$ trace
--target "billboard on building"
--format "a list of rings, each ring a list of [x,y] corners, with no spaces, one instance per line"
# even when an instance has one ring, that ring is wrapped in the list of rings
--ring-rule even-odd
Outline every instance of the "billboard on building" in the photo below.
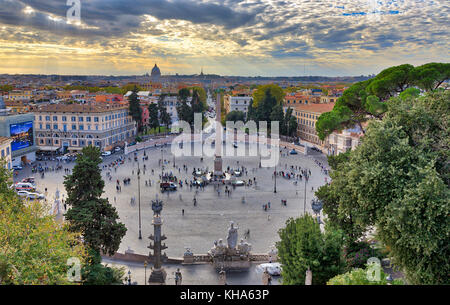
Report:
[[[27,122],[20,123],[14,124],[10,124],[10,135],[13,140],[11,144],[11,150],[14,151],[29,147],[34,145],[33,140],[33,124],[32,120]]]

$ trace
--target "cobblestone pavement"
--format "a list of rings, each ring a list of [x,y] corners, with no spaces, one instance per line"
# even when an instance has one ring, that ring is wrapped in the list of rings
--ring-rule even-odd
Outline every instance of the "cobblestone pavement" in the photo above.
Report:
[[[236,187],[229,197],[225,195],[223,186],[219,197],[211,184],[203,190],[199,189],[197,196],[197,207],[192,204],[196,192],[195,188],[190,189],[184,185],[176,191],[161,194],[157,183],[162,170],[158,162],[161,157],[161,148],[149,148],[144,151],[149,157],[147,161],[143,161],[144,150],[137,153],[141,171],[146,165],[146,170],[142,172],[140,183],[141,194],[142,240],[138,240],[138,196],[137,173],[138,163],[133,161],[133,154],[129,155],[123,165],[111,170],[112,179],[107,178],[105,169],[102,173],[106,183],[104,197],[117,208],[120,218],[127,228],[127,235],[123,238],[119,251],[122,253],[130,247],[135,253],[148,254],[149,235],[153,233],[151,201],[158,194],[164,203],[162,232],[166,235],[167,255],[171,257],[181,257],[188,246],[195,253],[206,253],[213,245],[213,241],[220,239],[226,240],[227,230],[230,221],[234,221],[239,227],[239,238],[243,238],[244,231],[250,229],[250,237],[246,240],[253,245],[253,253],[266,253],[279,238],[278,231],[290,217],[297,217],[303,214],[305,185],[304,181],[294,185],[294,180],[277,177],[277,193],[274,193],[273,168],[259,168],[259,157],[223,157],[224,170],[228,166],[237,168],[237,162],[247,168],[248,174],[242,176],[243,181],[256,177],[257,187]],[[293,165],[311,170],[312,175],[306,187],[306,211],[312,213],[310,203],[316,189],[325,183],[325,176],[311,156],[297,155],[289,155],[285,151],[277,167],[278,172]],[[213,169],[213,158],[205,158],[202,163],[198,157],[184,157],[176,158],[176,169],[172,163],[173,158],[168,147],[164,147],[163,156],[168,162],[165,166],[167,172],[172,171],[178,178],[191,180],[193,167]],[[47,188],[47,201],[52,202],[57,187],[66,198],[63,183],[64,171],[46,173],[43,180],[39,174],[31,174],[30,167],[25,167],[15,179],[16,181],[29,176],[35,176],[38,190],[42,192]],[[114,154],[104,159],[104,165],[115,160],[124,154]],[[123,178],[131,178],[131,185],[123,186]],[[264,212],[262,205],[271,202],[270,210]],[[119,179],[122,190],[119,194],[116,190],[116,182]],[[63,164],[64,168],[72,169],[75,163]],[[130,201],[133,196],[136,197],[136,203],[131,206]],[[287,200],[287,206],[281,206],[281,199]],[[183,172],[183,164],[188,165],[188,172]],[[145,180],[152,181],[152,186],[146,186]],[[54,166],[57,162],[47,162],[47,166]],[[240,201],[244,195],[246,203]],[[182,208],[185,212],[182,217]],[[155,171],[152,176],[151,169]],[[181,172],[177,171],[180,166]]]

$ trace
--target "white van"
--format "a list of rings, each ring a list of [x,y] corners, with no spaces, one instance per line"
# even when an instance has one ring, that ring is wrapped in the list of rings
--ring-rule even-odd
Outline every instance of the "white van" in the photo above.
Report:
[[[17,191],[24,190],[29,191],[33,191],[33,193],[36,189],[36,188],[33,184],[29,183],[19,182],[20,183],[16,183],[15,186],[14,186]]]

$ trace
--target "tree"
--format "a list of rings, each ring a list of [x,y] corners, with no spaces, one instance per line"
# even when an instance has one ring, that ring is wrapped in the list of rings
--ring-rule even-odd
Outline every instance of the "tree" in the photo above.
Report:
[[[171,117],[167,111],[165,107],[163,107],[161,112],[160,115],[161,124],[165,125],[166,127],[167,130],[172,123],[172,121]]]
[[[276,103],[282,104],[284,97],[284,93],[282,88],[277,85],[273,84],[268,84],[266,85],[262,85],[258,86],[257,90],[253,93],[253,107],[258,107],[261,101],[265,98],[266,94],[266,91],[269,90],[271,96],[275,97]]]
[[[281,104],[277,104],[272,108],[272,112],[270,114],[270,122],[279,122],[279,133],[282,135],[286,135],[287,129],[287,127],[284,120],[284,115],[283,108]]]
[[[293,110],[293,109],[289,107],[285,113],[284,122],[286,130],[286,135],[289,136],[295,136],[297,133],[298,123],[296,117],[292,114]]]
[[[234,122],[240,121],[245,122],[245,113],[241,111],[234,110],[234,111],[229,112],[226,116],[225,121],[229,121]]]
[[[327,225],[324,233],[321,232],[320,227],[316,220],[311,215],[307,214],[297,219],[290,218],[286,223],[286,227],[279,230],[280,240],[277,244],[278,253],[282,266],[283,285],[304,285],[306,272],[309,267],[313,274],[312,278],[313,284],[324,284],[331,278],[337,275],[342,271],[344,266],[341,259],[342,233]]]
[[[194,118],[194,114],[191,107],[188,105],[186,101],[182,101],[179,103],[181,104],[176,107],[179,119],[188,123],[191,125],[193,124]]]
[[[149,114],[149,127],[153,129],[155,129],[160,126],[160,123],[158,113],[158,109],[157,104],[152,103],[148,106]]]
[[[380,266],[380,271],[380,276],[379,280],[369,280],[373,277],[367,275],[372,275],[373,269],[378,267],[371,267],[369,266],[364,269],[360,268],[355,269],[343,274],[338,275],[330,279],[327,283],[327,285],[387,285],[388,283],[394,285],[404,285],[403,281],[399,280],[394,280],[390,283],[386,280],[387,276],[384,272]]]
[[[119,217],[115,208],[109,204],[108,199],[101,198],[104,186],[99,165],[102,161],[100,157],[100,151],[97,147],[89,146],[83,148],[82,152],[77,158],[77,162],[71,175],[66,176],[64,182],[67,194],[66,204],[70,207],[65,216],[69,224],[69,230],[73,232],[81,232],[86,245],[96,251],[112,255],[118,250],[122,238],[126,233],[127,230],[124,224],[118,222]]]
[[[3,161],[0,165],[0,284],[7,285],[57,285],[76,284],[69,281],[67,274],[70,266],[66,265],[70,257],[78,258],[82,263],[85,258],[85,248],[79,240],[79,234],[68,231],[67,227],[56,222],[53,215],[48,215],[48,207],[37,201],[32,201],[25,204],[21,200],[9,186],[12,182],[11,172],[5,168]]]
[[[161,125],[162,124],[164,124],[163,121],[163,114],[165,119],[167,119],[167,117],[162,113],[167,113],[165,99],[167,95],[165,94],[161,94],[158,99],[157,106],[157,108],[159,112],[159,117],[160,123],[162,123],[158,126],[159,128],[159,132],[161,131],[160,128]]]
[[[142,131],[142,111],[139,100],[137,95],[138,91],[137,87],[134,87],[132,93],[129,97],[129,108],[130,114],[135,122],[137,123],[138,131]]]
[[[413,83],[422,89],[428,91],[434,90],[438,88],[442,83],[450,78],[450,63],[429,63],[418,67],[416,67],[413,73]]]
[[[207,95],[205,89],[201,87],[193,87],[191,88],[194,94],[194,92],[196,92],[198,96],[200,101],[203,105],[204,110],[205,109],[207,108],[207,104],[206,99],[207,101]]]
[[[256,110],[254,106],[253,108],[253,99],[251,99],[249,105],[247,115],[247,120],[256,120]]]
[[[265,96],[264,97],[257,106],[256,113],[256,119],[259,123],[259,121],[264,121],[268,122],[268,127],[270,127],[271,117],[271,116],[273,109],[277,103],[277,101],[275,97],[271,94],[271,90],[267,89],[265,92]],[[255,103],[252,104],[255,105]]]
[[[205,117],[204,114],[205,106],[201,101],[197,91],[194,91],[193,94],[191,103],[192,113],[192,125],[194,122],[194,116],[196,113],[200,113],[202,116],[202,123],[206,122],[205,121]]]
[[[319,189],[316,195],[324,201],[324,211],[330,220],[348,234],[354,232],[355,237],[375,226],[380,241],[389,248],[393,263],[403,270],[408,281],[413,284],[448,284],[449,265],[447,259],[450,255],[448,234],[450,206],[450,177],[448,148],[450,112],[450,92],[431,92],[419,97],[403,99],[399,97],[391,99],[388,103],[388,110],[382,120],[371,121],[360,145],[339,163],[331,173],[332,183]]]
[[[446,80],[450,79],[450,64],[432,63],[417,67],[407,64],[388,68],[379,73],[375,78],[369,80],[356,83],[343,92],[343,96],[339,98],[335,105],[334,109],[330,112],[322,114],[318,119],[316,125],[316,130],[319,137],[322,140],[334,131],[358,125],[364,133],[362,123],[371,118],[376,118],[381,119],[383,115],[387,110],[385,102],[413,86],[418,86],[423,89],[429,91],[435,89]]]
[[[178,95],[179,100],[182,101],[186,102],[188,98],[189,96],[190,98],[190,93],[189,89],[185,88],[183,88],[179,90]]]
[[[121,94],[125,94],[130,91],[134,91],[136,88],[139,93],[139,91],[143,91],[143,88],[138,85],[130,83],[126,85],[121,88]]]
[[[101,258],[100,254],[96,251],[89,249],[87,263],[83,267],[81,271],[84,285],[118,285],[122,284],[125,272],[124,267],[116,268],[118,267],[109,267],[101,263]]]

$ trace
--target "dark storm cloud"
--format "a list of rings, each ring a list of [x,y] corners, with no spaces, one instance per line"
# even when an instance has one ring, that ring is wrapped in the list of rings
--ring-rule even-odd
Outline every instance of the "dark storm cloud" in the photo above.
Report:
[[[178,0],[174,1],[162,0],[136,0],[132,1],[120,0],[81,0],[81,16],[82,22],[88,25],[98,27],[102,29],[101,31],[91,31],[85,30],[86,34],[110,36],[117,35],[126,34],[137,29],[143,20],[143,15],[151,15],[161,20],[172,19],[189,21],[195,24],[205,24],[220,25],[227,29],[231,29],[239,27],[252,22],[257,12],[236,11],[228,7],[222,5],[211,3],[204,3],[192,0]],[[18,13],[24,5],[29,6],[38,11],[55,15],[65,18],[68,7],[65,0],[25,0],[15,1],[15,9],[11,10],[8,4],[11,1],[4,0],[0,0],[5,11],[5,14],[0,15],[0,22],[13,25],[25,25],[23,14]],[[40,29],[44,29],[45,24],[42,20],[41,14],[35,14],[35,17],[26,17],[32,19],[28,25],[32,26],[36,26]],[[48,28],[53,32],[54,28]],[[13,18],[9,17],[9,15],[13,15]]]

